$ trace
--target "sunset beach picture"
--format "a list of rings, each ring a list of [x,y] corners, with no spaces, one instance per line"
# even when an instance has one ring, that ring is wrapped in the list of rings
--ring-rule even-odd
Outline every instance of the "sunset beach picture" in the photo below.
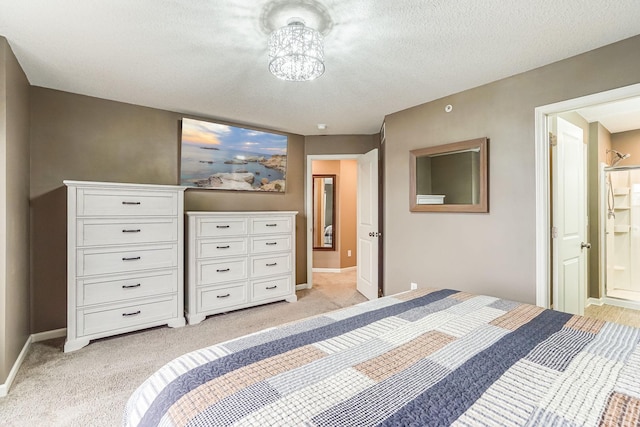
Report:
[[[208,189],[250,191],[285,192],[285,184],[287,153],[287,136],[227,125],[184,118],[182,122],[181,157],[181,185],[190,187]]]

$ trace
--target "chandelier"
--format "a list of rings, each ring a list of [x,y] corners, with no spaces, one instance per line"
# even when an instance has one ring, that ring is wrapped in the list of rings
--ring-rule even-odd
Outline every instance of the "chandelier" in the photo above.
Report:
[[[307,81],[315,79],[323,74],[325,70],[324,62],[323,43],[322,37],[318,31],[306,26],[303,20],[299,18],[291,18],[287,25],[272,32],[269,41],[269,69],[272,74],[281,79],[289,81]]]

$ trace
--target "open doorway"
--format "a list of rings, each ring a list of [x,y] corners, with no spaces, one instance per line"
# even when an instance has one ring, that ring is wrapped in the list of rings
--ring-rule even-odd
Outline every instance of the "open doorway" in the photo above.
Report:
[[[320,284],[326,287],[332,286],[339,294],[363,296],[367,299],[377,298],[379,294],[378,265],[379,246],[378,211],[378,149],[365,154],[345,155],[307,155],[306,187],[307,215],[307,284],[309,288]]]
[[[624,307],[633,306],[632,302],[607,295],[607,282],[613,279],[612,271],[607,272],[607,253],[611,254],[611,245],[630,241],[630,234],[623,233],[623,228],[631,232],[630,219],[625,216],[630,205],[621,202],[630,201],[632,185],[615,184],[619,188],[613,197],[619,201],[620,221],[625,221],[626,228],[619,224],[616,231],[615,224],[607,220],[607,172],[611,171],[613,156],[620,152],[618,165],[640,164],[640,131],[631,132],[632,128],[640,129],[640,84],[536,108],[536,173],[537,213],[536,217],[537,253],[537,273],[536,284],[538,305],[563,311],[577,312],[566,307],[583,307],[592,304],[610,304]],[[558,210],[564,208],[577,213],[575,193],[558,194],[558,181],[563,179],[562,164],[558,165],[559,134],[555,126],[559,117],[568,122],[570,127],[582,130],[586,154],[584,162],[584,184],[585,193],[582,235],[569,245],[575,246],[576,260],[582,256],[584,266],[575,260],[572,264],[563,257],[561,246],[568,240],[558,228],[558,223],[565,220],[557,218]],[[567,266],[583,274],[583,279],[572,281],[574,292],[567,293],[562,281]],[[628,147],[623,141],[634,140],[638,150],[634,164],[631,156],[626,155]],[[620,234],[615,244],[607,229],[614,236]],[[577,221],[576,229],[582,228]]]

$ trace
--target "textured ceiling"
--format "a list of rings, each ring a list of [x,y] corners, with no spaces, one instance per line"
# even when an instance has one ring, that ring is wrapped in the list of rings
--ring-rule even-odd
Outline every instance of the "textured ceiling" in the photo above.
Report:
[[[0,0],[0,34],[6,37],[32,85],[305,135],[324,134],[370,134],[378,132],[385,115],[553,62],[639,34],[640,0],[417,0],[238,0],[179,1],[175,0]],[[267,32],[297,15],[320,27],[325,35],[326,73],[314,82],[297,83],[281,81],[269,74],[267,66]],[[327,123],[326,131],[317,130],[317,123]]]

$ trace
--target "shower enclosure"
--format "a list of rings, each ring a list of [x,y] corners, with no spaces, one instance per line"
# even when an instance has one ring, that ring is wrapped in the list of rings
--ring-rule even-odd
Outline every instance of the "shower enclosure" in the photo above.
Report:
[[[635,301],[640,301],[640,166],[615,167],[618,161],[613,161],[613,166],[604,168],[604,179],[606,195],[604,210],[605,240],[605,258],[606,268],[605,272],[606,296],[616,298]]]

